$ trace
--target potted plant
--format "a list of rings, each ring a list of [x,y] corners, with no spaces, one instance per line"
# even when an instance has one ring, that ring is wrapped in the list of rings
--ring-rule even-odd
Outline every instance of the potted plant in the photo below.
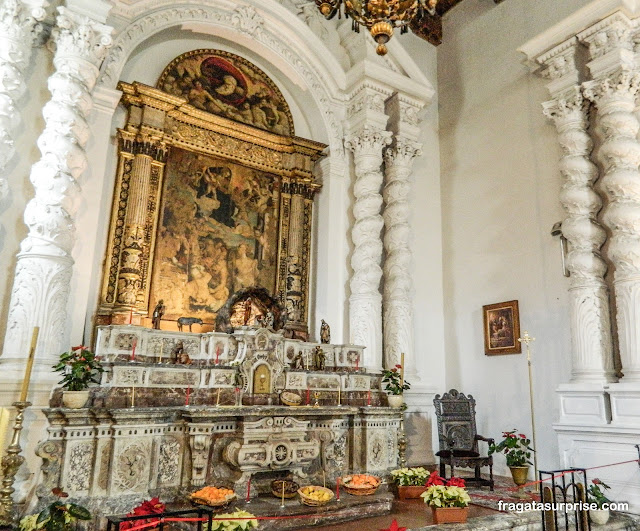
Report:
[[[393,481],[397,488],[399,499],[418,499],[426,489],[425,483],[429,477],[429,471],[422,467],[417,467],[413,468],[403,468],[391,471]]]
[[[52,531],[70,531],[74,529],[76,520],[91,520],[91,514],[86,508],[74,503],[69,502],[65,503],[61,501],[69,495],[58,488],[56,488],[51,491],[58,499],[45,508],[39,513],[27,516],[21,520],[19,525],[20,531],[33,531],[37,530]]]
[[[507,465],[511,472],[514,483],[519,486],[524,485],[527,481],[529,467],[532,463],[530,457],[534,450],[530,445],[531,441],[525,434],[519,433],[515,430],[503,432],[504,439],[497,444],[489,444],[488,456],[498,452],[504,453]]]
[[[160,502],[159,497],[155,497],[150,500],[146,500],[131,510],[126,516],[136,516],[159,515],[165,512],[165,504]],[[152,524],[160,521],[160,518],[154,518],[142,519],[143,518],[120,523],[119,531],[123,531],[131,529],[144,524]],[[146,528],[150,531],[154,531],[158,527],[153,527],[151,528]]]
[[[233,531],[240,530],[244,531],[250,529],[258,527],[258,521],[253,514],[243,510],[237,509],[232,513],[218,514],[214,515],[215,520],[212,523],[210,528],[207,523],[203,527],[203,531]]]
[[[77,346],[60,355],[59,363],[53,366],[54,371],[64,374],[63,378],[59,383],[63,389],[63,404],[69,408],[82,408],[87,402],[89,395],[88,387],[92,383],[100,384],[99,377],[103,370],[99,361],[93,352],[89,351],[87,346]]]
[[[453,477],[446,481],[434,471],[429,477],[426,483],[426,490],[421,495],[425,503],[431,507],[433,516],[433,520],[435,524],[446,523],[459,523],[466,522],[470,497],[466,490],[464,479]]]
[[[605,495],[602,489],[607,490],[611,488],[598,478],[594,478],[588,489],[588,500],[590,504],[596,504],[597,509],[590,509],[589,513],[591,521],[599,525],[603,525],[607,523],[610,517],[610,511],[608,505],[605,509],[604,504],[610,504],[611,502]]]
[[[398,408],[402,406],[403,402],[403,391],[411,388],[410,383],[403,379],[402,367],[399,363],[392,368],[384,370],[383,373],[382,383],[386,384],[385,389],[388,394],[388,402],[390,407]]]

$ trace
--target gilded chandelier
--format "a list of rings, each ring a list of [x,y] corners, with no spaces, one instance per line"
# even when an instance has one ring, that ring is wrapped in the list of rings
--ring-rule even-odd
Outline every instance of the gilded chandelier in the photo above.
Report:
[[[415,17],[421,16],[425,10],[431,14],[435,14],[435,8],[438,0],[315,0],[316,5],[325,18],[330,19],[343,13],[347,17],[351,17],[353,21],[353,30],[358,32],[360,24],[367,27],[378,45],[376,50],[379,55],[385,55],[387,51],[386,44],[393,34],[394,28],[401,28],[401,34],[408,32],[408,26]]]

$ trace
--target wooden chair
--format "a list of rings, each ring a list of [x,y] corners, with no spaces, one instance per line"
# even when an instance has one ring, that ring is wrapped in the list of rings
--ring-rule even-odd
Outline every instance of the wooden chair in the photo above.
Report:
[[[475,400],[471,395],[467,396],[452,388],[447,394],[435,396],[434,403],[436,414],[440,449],[436,454],[440,460],[440,476],[445,477],[447,464],[451,471],[451,477],[455,476],[455,467],[475,468],[475,475],[471,478],[463,478],[469,483],[488,486],[494,491],[493,469],[493,461],[492,456],[481,456],[478,447],[478,442],[483,441],[493,445],[494,439],[484,437],[477,434],[475,414]],[[481,468],[489,466],[489,480],[481,478]]]

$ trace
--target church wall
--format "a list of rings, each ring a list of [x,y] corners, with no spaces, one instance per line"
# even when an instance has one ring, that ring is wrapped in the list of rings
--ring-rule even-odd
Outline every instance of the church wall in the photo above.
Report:
[[[560,154],[555,129],[543,117],[540,103],[549,98],[542,80],[531,76],[516,48],[588,2],[576,0],[530,2],[526,0],[511,0],[495,7],[492,2],[468,0],[455,7],[445,19],[443,44],[438,48],[442,176],[444,287],[446,335],[446,385],[474,395],[477,401],[478,429],[482,435],[497,438],[512,427],[531,435],[526,354],[485,357],[483,343],[482,305],[515,299],[519,299],[521,332],[528,331],[536,339],[532,347],[539,468],[550,469],[559,465],[557,438],[551,425],[559,418],[555,389],[559,383],[568,381],[570,368],[570,339],[567,292],[568,280],[562,276],[559,242],[550,235],[552,225],[563,217],[558,197],[561,180],[557,164]],[[496,458],[497,472],[507,473],[503,457]]]

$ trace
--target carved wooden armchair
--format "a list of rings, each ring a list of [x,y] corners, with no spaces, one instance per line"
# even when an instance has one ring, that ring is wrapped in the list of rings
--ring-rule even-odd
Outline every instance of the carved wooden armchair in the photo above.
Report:
[[[475,474],[473,478],[463,478],[469,483],[489,486],[490,490],[494,490],[493,469],[493,461],[492,456],[481,456],[479,451],[478,442],[483,441],[489,444],[495,443],[493,439],[480,436],[476,431],[475,408],[475,400],[471,395],[467,396],[452,388],[447,394],[435,396],[434,402],[436,413],[440,449],[436,454],[440,459],[440,475],[445,478],[446,470],[446,465],[450,465],[451,477],[455,476],[455,467],[470,468],[475,468]],[[481,468],[489,466],[489,480],[481,478]]]

